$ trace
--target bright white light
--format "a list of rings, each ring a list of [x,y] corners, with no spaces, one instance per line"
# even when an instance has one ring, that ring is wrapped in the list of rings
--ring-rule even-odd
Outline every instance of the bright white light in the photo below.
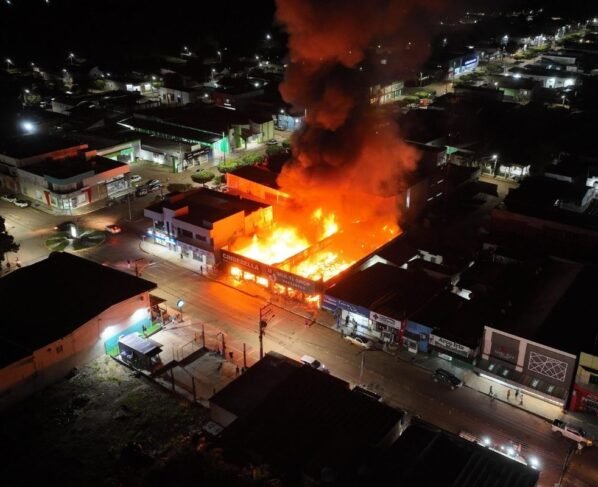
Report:
[[[514,78],[518,79],[521,78],[521,74],[517,73],[515,75],[514,73]]]
[[[31,133],[35,131],[35,126],[32,122],[28,121],[24,121],[21,125],[24,131]]]
[[[491,442],[490,438],[486,436],[487,437],[483,437],[482,442],[483,440],[483,444],[487,446],[491,444]]]
[[[108,338],[115,332],[117,327],[115,326],[108,326],[102,331],[100,336],[102,340],[104,340]]]
[[[498,155],[497,154],[493,154],[492,157],[492,159],[497,159],[498,157]]]
[[[71,225],[70,228],[70,233],[72,238],[77,238],[78,234],[78,231],[76,225]]]
[[[256,88],[260,86],[259,83],[260,82],[255,82],[254,85]]]
[[[271,39],[271,35],[269,34],[270,33],[266,34],[266,39],[269,40]]]
[[[537,457],[533,456],[529,458],[529,462],[532,467],[532,468],[537,469],[540,467],[540,463]]]
[[[508,455],[513,456],[515,454],[515,450],[511,447],[508,447],[507,450]]]
[[[183,308],[183,307],[185,303],[183,299],[182,298],[177,301],[177,306],[179,309]]]

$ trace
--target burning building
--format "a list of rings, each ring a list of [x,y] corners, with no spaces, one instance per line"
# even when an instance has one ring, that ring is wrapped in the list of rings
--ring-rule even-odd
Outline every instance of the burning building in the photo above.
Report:
[[[407,177],[417,167],[418,151],[401,140],[397,124],[390,111],[378,109],[370,103],[370,81],[377,74],[366,70],[375,69],[368,58],[372,45],[405,45],[396,62],[384,62],[386,71],[399,64],[404,68],[418,64],[425,52],[414,52],[428,44],[421,39],[421,22],[415,29],[414,15],[421,17],[425,9],[417,2],[401,0],[327,0],[277,0],[277,20],[288,34],[289,64],[280,89],[282,96],[293,108],[305,114],[305,124],[292,135],[292,161],[285,165],[273,184],[270,178],[268,188],[260,188],[237,181],[233,186],[247,197],[263,196],[265,202],[274,203],[272,223],[260,229],[252,235],[238,238],[222,250],[222,259],[237,278],[253,280],[278,292],[299,293],[311,300],[316,300],[325,286],[400,233],[397,197],[404,188]],[[438,0],[430,0],[430,6],[436,5]]]
[[[383,198],[372,195],[362,201],[362,207],[368,211],[338,212],[333,211],[324,194],[319,200],[323,205],[308,212],[290,196],[279,204],[273,207],[273,218],[249,236],[238,237],[232,243],[221,250],[222,261],[227,265],[228,272],[238,279],[253,281],[276,292],[318,302],[320,293],[343,272],[401,233],[396,221],[395,198]],[[266,193],[263,188],[265,176],[247,179],[263,169],[256,169],[241,180],[239,172],[229,177],[237,183],[230,189],[247,197]]]

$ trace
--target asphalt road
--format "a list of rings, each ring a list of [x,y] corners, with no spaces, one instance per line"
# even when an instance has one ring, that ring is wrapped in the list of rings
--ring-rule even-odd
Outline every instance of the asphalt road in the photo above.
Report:
[[[382,352],[366,352],[364,357],[359,349],[343,340],[336,331],[320,325],[305,326],[305,318],[277,307],[274,318],[269,323],[264,340],[265,351],[275,350],[297,357],[307,353],[322,361],[334,375],[353,383],[362,383],[382,395],[389,404],[402,408],[452,432],[467,431],[480,437],[486,435],[499,445],[512,441],[523,445],[522,456],[536,455],[542,464],[540,486],[553,487],[560,477],[571,442],[551,432],[548,422],[498,401],[490,401],[488,397],[466,387],[453,391],[433,381],[430,372]],[[227,347],[238,359],[245,343],[250,364],[258,359],[258,315],[264,301],[154,257],[150,257],[154,264],[144,269],[143,277],[158,283],[158,294],[167,299],[172,307],[179,297],[185,298],[185,317],[192,323],[204,322],[225,334]],[[139,247],[139,237],[147,223],[140,217],[142,208],[151,201],[152,195],[133,202],[133,223],[126,222],[128,212],[126,205],[117,205],[80,218],[80,223],[84,226],[101,229],[107,224],[117,222],[125,228],[122,234],[108,237],[102,246],[84,251],[79,254],[95,261],[120,266],[128,259],[147,257]],[[53,225],[70,218],[49,216],[34,208],[21,209],[0,201],[0,214],[6,218],[8,229],[21,244],[20,258],[24,265],[40,259],[49,254],[43,243],[53,232]],[[578,487],[598,486],[598,448],[592,448],[572,457],[562,485]],[[191,325],[190,334],[198,330]]]

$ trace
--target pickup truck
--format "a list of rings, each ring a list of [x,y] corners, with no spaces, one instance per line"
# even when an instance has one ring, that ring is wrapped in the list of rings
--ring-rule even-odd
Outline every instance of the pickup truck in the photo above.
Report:
[[[560,420],[555,419],[552,424],[551,428],[553,432],[558,432],[563,436],[572,440],[584,446],[592,446],[592,439],[590,439],[582,429],[576,428],[571,426]]]

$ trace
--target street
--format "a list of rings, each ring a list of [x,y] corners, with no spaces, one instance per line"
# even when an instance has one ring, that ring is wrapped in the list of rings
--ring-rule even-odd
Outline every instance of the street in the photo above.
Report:
[[[264,351],[277,351],[295,358],[308,354],[323,362],[334,375],[352,383],[364,384],[382,396],[386,403],[403,409],[452,432],[466,431],[480,437],[489,436],[494,443],[506,444],[510,441],[522,445],[522,456],[534,455],[539,459],[541,466],[540,486],[551,487],[559,481],[571,442],[552,432],[547,421],[466,387],[454,390],[433,381],[429,371],[382,351],[363,352],[343,339],[337,331],[317,323],[307,327],[305,317],[276,305],[275,316],[269,321],[264,339]],[[259,359],[258,331],[259,309],[267,301],[152,255],[145,254],[140,245],[140,236],[150,223],[142,217],[142,209],[155,198],[155,194],[132,200],[133,221],[129,222],[127,204],[119,204],[76,219],[81,226],[102,229],[108,224],[117,223],[123,227],[123,234],[109,235],[103,245],[78,252],[83,257],[128,271],[125,262],[143,257],[152,264],[142,269],[142,277],[158,284],[156,295],[166,299],[171,308],[182,297],[185,302],[185,322],[191,323],[187,330],[191,336],[200,329],[193,324],[204,323],[225,334],[227,351],[233,352],[234,360],[240,363],[245,343],[249,366]],[[18,208],[9,203],[0,202],[0,215],[6,218],[8,231],[21,246],[19,257],[24,266],[46,257],[49,252],[43,243],[54,231],[53,226],[70,218],[49,215],[34,208]],[[563,486],[598,486],[598,450],[594,447],[572,456],[571,465],[565,473]],[[9,254],[9,260],[14,261],[16,256]],[[301,305],[295,305],[297,311],[301,311]]]

